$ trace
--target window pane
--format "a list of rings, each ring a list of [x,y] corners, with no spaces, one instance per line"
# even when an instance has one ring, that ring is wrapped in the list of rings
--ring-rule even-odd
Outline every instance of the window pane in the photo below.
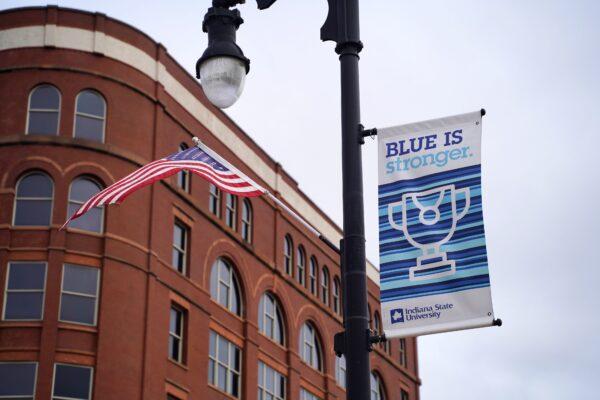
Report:
[[[229,358],[229,351],[228,353],[229,347],[229,342],[225,339],[219,335],[218,340],[218,359],[221,363],[226,364],[228,364]]]
[[[57,110],[59,107],[60,99],[60,95],[58,91],[55,87],[48,85],[43,85],[34,89],[31,95],[30,100],[30,109],[50,109]]]
[[[61,308],[60,319],[63,321],[82,323],[91,325],[95,324],[95,298],[81,297],[81,296],[66,294],[63,293],[61,300]]]
[[[8,289],[38,289],[43,290],[44,286],[46,268],[44,263],[10,263],[10,274],[8,282]]]
[[[91,114],[99,117],[103,117],[105,109],[104,101],[100,95],[92,91],[87,90],[80,93],[77,97],[77,112],[83,112],[81,113]]]
[[[15,225],[22,226],[46,226],[50,225],[51,211],[52,204],[51,200],[17,200],[15,215]]]
[[[68,397],[76,399],[88,399],[90,388],[91,369],[90,368],[56,364],[53,396],[59,396]]]
[[[10,320],[38,320],[42,318],[43,292],[8,292],[6,298],[5,315],[5,319]]]
[[[79,178],[74,181],[71,185],[69,199],[81,202],[84,202],[100,191],[100,187],[93,181],[89,179],[83,178]]]
[[[221,365],[218,365],[218,377],[217,375],[218,382],[218,386],[221,390],[226,391],[226,389],[227,371],[225,367]]]
[[[58,131],[58,112],[47,112],[29,111],[28,134],[52,135],[56,135]]]
[[[97,295],[98,273],[99,269],[79,266],[69,264],[65,264],[64,268],[63,291],[67,291],[87,294],[90,295]]]
[[[212,357],[216,358],[216,334],[212,331],[210,332],[209,345],[209,353]]]
[[[37,363],[0,363],[0,396],[32,396],[34,392],[36,371]]]
[[[83,215],[76,219],[69,222],[69,227],[98,233],[102,232],[103,212],[102,208],[95,207],[90,209]],[[74,214],[81,206],[80,204],[70,203],[68,212],[70,216]]]
[[[101,142],[103,141],[104,121],[103,119],[98,119],[85,116],[81,115],[76,115],[75,133],[75,137],[87,139],[96,141]]]
[[[20,180],[17,190],[17,197],[28,197],[51,198],[53,194],[53,184],[51,180],[47,175],[39,173],[33,173],[28,175]]]

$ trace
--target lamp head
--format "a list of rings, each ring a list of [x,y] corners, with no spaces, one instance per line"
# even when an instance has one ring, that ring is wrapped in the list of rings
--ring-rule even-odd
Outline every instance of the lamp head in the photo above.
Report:
[[[196,77],[200,79],[204,91],[208,99],[216,106],[220,108],[226,108],[234,104],[242,93],[246,75],[249,71],[250,60],[245,57],[241,49],[236,43],[236,31],[243,22],[238,10],[221,7],[210,7],[204,18],[203,25],[203,31],[208,33],[208,46],[196,64]]]

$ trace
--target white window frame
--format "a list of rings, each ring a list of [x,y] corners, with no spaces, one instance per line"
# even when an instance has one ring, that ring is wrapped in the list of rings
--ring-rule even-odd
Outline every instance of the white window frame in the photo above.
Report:
[[[242,238],[248,243],[252,243],[252,232],[253,226],[252,222],[253,218],[253,211],[251,203],[249,199],[245,198],[242,203],[242,209],[241,228]]]
[[[283,346],[285,345],[285,327],[280,307],[279,302],[273,294],[269,292],[265,292],[261,298],[259,302],[259,310],[260,308],[261,301],[263,305],[262,312],[263,313],[259,313],[259,318],[261,318],[262,324],[262,329],[259,323],[259,332],[267,337],[274,342]],[[266,298],[270,298],[274,305],[274,311],[273,315],[269,314],[265,305]],[[275,335],[275,325],[278,324],[278,320],[281,326],[280,332],[281,336],[281,341],[278,341]],[[265,320],[270,319],[272,322],[272,332],[267,332],[266,327],[267,325]]]
[[[369,385],[371,386],[370,391],[370,396],[371,400],[384,400],[386,399],[383,387],[382,380],[381,376],[377,373],[373,371],[371,373],[371,383],[376,383],[376,385],[374,389],[373,384]],[[375,395],[375,398],[372,397]]]
[[[243,366],[243,353],[242,349],[232,342],[227,339],[226,337],[221,335],[215,331],[209,329],[209,350],[208,354],[209,358],[209,364],[212,360],[214,364],[213,372],[214,376],[208,378],[208,384],[220,391],[223,391],[219,387],[219,379],[218,368],[221,364],[226,370],[226,374],[225,393],[226,393],[235,398],[241,398],[242,394],[243,378],[242,374]],[[219,338],[223,338],[227,342],[228,350],[227,364],[220,362],[218,358],[219,352]],[[233,367],[228,364],[231,360],[231,355],[232,348],[238,348],[240,355],[240,368],[237,372]],[[232,371],[238,375],[238,390],[239,392],[237,396],[229,392],[228,388],[233,386],[229,381],[229,377]],[[210,345],[210,336],[211,332],[215,334],[215,357],[211,356]]]
[[[340,281],[336,275],[333,280],[333,289],[332,293],[333,301],[333,307],[334,311],[337,315],[341,315],[342,314],[341,309],[341,294],[340,296],[341,290],[341,285]]]
[[[220,257],[216,259],[211,268],[211,273],[217,273],[216,290],[216,296],[214,299],[211,292],[211,298],[218,304],[222,306],[235,315],[242,316],[243,314],[243,305],[241,289],[239,285],[238,279],[235,275],[235,270],[232,264],[224,258]],[[219,303],[220,298],[221,283],[228,287],[227,305]],[[220,269],[223,265],[229,269],[229,282],[222,280],[221,277]],[[238,301],[239,313],[236,313],[232,308],[233,303],[234,289],[238,294]]]
[[[50,396],[51,394],[51,400],[91,400],[93,391],[94,373],[94,367],[82,365],[66,363],[54,363],[53,372],[52,386]],[[89,391],[87,399],[80,399],[68,397],[58,396],[54,396],[55,383],[56,375],[56,369],[57,365],[62,365],[74,367],[90,369],[91,370],[90,377],[89,387]]]
[[[32,88],[30,92],[28,97],[27,108],[26,121],[25,134],[30,135],[29,131],[28,133],[30,122],[30,112],[43,112],[50,113],[50,112],[58,114],[57,119],[57,130],[55,134],[50,136],[58,136],[60,131],[61,114],[62,104],[62,94],[59,89],[55,86],[51,84],[47,83],[41,83]],[[54,88],[58,92],[59,96],[59,102],[57,110],[49,109],[31,109],[31,97],[34,91],[39,88],[44,86],[50,86]],[[35,135],[40,135],[38,134],[32,134]]]
[[[29,171],[19,178],[15,186],[15,196],[13,204],[12,227],[19,227],[46,226],[50,227],[52,225],[53,215],[54,202],[55,186],[54,181],[50,175],[44,171],[38,169]],[[48,225],[16,225],[16,216],[17,206],[18,200],[36,200],[41,201],[50,200],[50,216]],[[29,176],[35,174],[40,174],[44,175],[49,179],[52,184],[52,193],[50,198],[46,197],[18,197],[18,189],[20,184],[23,179]]]
[[[4,296],[4,300],[2,310],[2,321],[39,321],[43,320],[44,316],[45,306],[45,292],[47,281],[48,269],[48,265],[47,261],[7,261],[7,270],[5,282]],[[31,293],[36,292],[42,292],[41,319],[6,319],[6,309],[9,290],[11,292],[27,292]],[[10,276],[11,266],[14,264],[29,264],[32,263],[37,263],[44,264],[44,281],[42,290],[36,289],[9,289],[8,286]]]
[[[36,361],[12,361],[4,360],[0,362],[0,364],[35,364],[35,371],[33,383],[34,383],[33,388],[33,392],[31,396],[20,395],[18,396],[8,395],[6,396],[0,395],[0,399],[12,399],[19,398],[28,399],[32,399],[32,400],[36,398],[37,384],[38,371],[39,363]]]
[[[173,230],[175,230],[177,225],[183,232],[182,236],[183,238],[183,248],[174,242],[174,237],[173,239],[172,248],[178,252],[183,254],[183,264],[181,272],[178,266],[172,265],[172,268],[179,273],[183,275],[187,275],[188,255],[189,239],[190,231],[189,227],[178,219],[176,217],[173,226]]]
[[[406,338],[400,338],[399,341],[399,364],[404,367],[408,367],[408,362],[406,344]]]
[[[345,390],[347,386],[347,365],[346,360],[344,354],[340,357],[336,356],[335,365],[335,376],[337,385]]]
[[[331,277],[328,268],[324,265],[321,271],[321,280],[320,278],[321,289],[320,287],[321,297],[320,295],[322,302],[327,306],[331,305],[330,304],[330,286],[329,282]]]
[[[238,197],[230,193],[226,193],[226,213],[225,217],[226,225],[232,229],[232,230],[236,231],[237,227],[237,215]]]
[[[101,279],[101,272],[100,268],[91,266],[77,264],[67,263],[63,263],[62,267],[61,276],[61,285],[58,314],[58,321],[71,324],[75,324],[87,326],[97,326],[98,321],[97,320],[99,304],[99,291]],[[95,296],[84,293],[73,292],[64,290],[64,286],[65,268],[66,265],[71,265],[76,267],[80,267],[92,269],[97,271],[96,294]],[[65,294],[82,297],[95,299],[94,306],[94,323],[90,324],[82,322],[75,321],[63,320],[61,317],[62,304],[63,294]]]
[[[215,185],[211,183],[209,186],[209,211],[214,215],[220,219],[221,213],[221,195],[222,191]]]
[[[284,270],[287,275],[293,276],[294,272],[294,265],[293,254],[294,250],[293,241],[290,235],[286,235],[284,239]]]
[[[178,349],[179,359],[175,359],[171,357],[170,350],[169,346],[169,359],[180,364],[184,364],[184,346],[186,323],[186,310],[174,303],[171,303],[169,310],[169,337],[173,337],[178,340]],[[181,316],[181,331],[179,335],[175,332],[171,332],[170,326],[171,310],[176,310]]]
[[[322,371],[324,362],[316,329],[311,323],[306,322],[301,326],[300,345],[300,355],[302,360],[309,366],[318,371]],[[304,357],[307,349],[308,348],[310,356],[308,360]],[[305,327],[307,327],[310,331],[310,335],[307,339]]]
[[[302,387],[300,389],[300,400],[321,400],[319,397],[306,389]]]
[[[296,280],[300,285],[305,286],[306,284],[306,252],[303,246],[299,245],[297,249],[297,260],[296,271],[297,275]]]
[[[98,186],[99,192],[103,190],[103,185],[97,180],[87,175],[81,175],[72,180],[69,186],[68,198],[67,199],[67,216],[70,217],[69,212],[69,207],[71,203],[81,206],[86,203],[85,201],[71,200],[71,194],[73,185],[78,179],[88,180],[92,182]],[[98,234],[102,234],[104,231],[104,219],[105,215],[103,206],[97,208],[101,209],[100,220],[100,230],[99,232],[87,230],[79,228],[66,228],[86,232],[90,232]]]
[[[267,394],[271,395],[271,398],[275,400],[285,400],[287,393],[287,377],[276,370],[267,364],[260,360],[259,359],[258,380],[258,393],[263,392],[263,399],[267,398]],[[278,396],[277,393],[272,392],[268,390],[266,385],[267,375],[270,371],[273,373],[274,377],[273,381],[275,382],[279,377],[283,377],[283,397]],[[263,373],[260,377],[261,367],[260,369],[261,364]]]
[[[313,255],[310,259],[309,266],[309,289],[311,293],[311,294],[316,295],[318,294],[318,288],[319,288],[317,279],[318,271],[318,264],[315,257]]]
[[[107,108],[107,104],[106,100],[102,94],[98,91],[94,89],[88,88],[80,91],[77,95],[75,99],[74,108],[74,114],[72,136],[74,138],[81,138],[76,136],[76,126],[77,116],[80,115],[84,117],[98,120],[102,120],[102,138],[100,143],[105,143],[106,130]],[[95,115],[85,113],[77,111],[78,105],[79,96],[86,91],[93,92],[101,98],[104,105],[104,113],[103,117],[99,117]],[[83,138],[85,140],[93,140],[89,139]]]

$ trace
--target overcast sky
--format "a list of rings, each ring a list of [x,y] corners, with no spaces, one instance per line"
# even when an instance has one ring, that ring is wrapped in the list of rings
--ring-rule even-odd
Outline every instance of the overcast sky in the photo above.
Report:
[[[600,189],[600,169],[593,137],[599,137],[600,113],[600,3],[595,1],[494,1],[370,0],[361,2],[361,34],[365,47],[361,55],[362,120],[366,127],[383,127],[487,108],[483,124],[483,168],[484,211],[495,314],[504,320],[505,326],[419,338],[420,373],[423,381],[421,392],[423,400],[452,399],[598,399],[597,381],[600,374],[600,344],[597,338],[600,276]],[[252,62],[243,96],[227,113],[299,182],[301,188],[339,224],[342,220],[341,191],[339,67],[332,43],[320,43],[319,29],[326,16],[326,1],[279,0],[270,10],[258,12],[252,0],[240,8],[246,22],[238,33],[238,43]],[[207,41],[200,24],[210,0],[180,1],[105,0],[101,1],[59,1],[59,5],[102,12],[138,27],[163,44],[176,59],[191,72]],[[366,141],[363,158],[368,257],[376,264],[378,260],[376,142]],[[3,0],[0,7],[35,5],[47,2]]]

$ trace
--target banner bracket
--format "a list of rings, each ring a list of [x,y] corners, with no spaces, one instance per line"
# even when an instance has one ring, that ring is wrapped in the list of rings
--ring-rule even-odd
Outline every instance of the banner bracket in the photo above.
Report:
[[[359,128],[360,136],[359,141],[360,145],[365,143],[364,138],[367,137],[371,137],[373,140],[377,133],[377,128],[367,129],[365,129],[363,125],[359,123]]]
[[[345,331],[341,331],[343,332],[339,332],[334,335],[334,352],[338,358],[345,354]]]
[[[373,335],[374,331],[370,329],[368,331],[369,342],[368,345],[368,350],[370,353],[373,349],[373,345],[376,344],[387,342],[387,338],[385,334],[386,333],[384,333],[380,335]]]
[[[503,323],[501,319],[497,318],[498,319],[494,319],[492,325],[495,326],[501,327]]]

